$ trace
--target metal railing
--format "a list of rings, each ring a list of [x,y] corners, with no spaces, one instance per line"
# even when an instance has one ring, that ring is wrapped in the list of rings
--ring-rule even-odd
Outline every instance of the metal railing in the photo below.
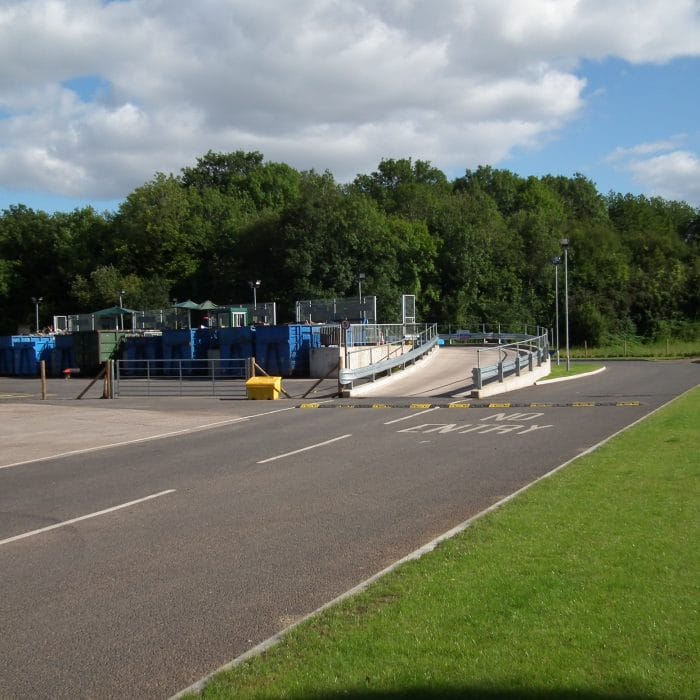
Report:
[[[372,323],[376,322],[377,314],[377,296],[360,296],[353,298],[339,298],[296,301],[296,323],[338,323],[344,319],[357,320],[364,319]]]
[[[213,359],[115,360],[114,397],[139,396],[212,396],[245,397],[248,362],[246,358],[234,359]]]
[[[478,334],[491,335],[501,335],[514,334],[531,336],[540,334],[543,330],[539,325],[530,323],[485,323],[475,320],[473,321],[467,321],[460,324],[443,323],[439,324],[439,333],[442,338],[454,337],[460,334],[465,334],[474,335]]]
[[[541,366],[548,356],[548,331],[538,328],[541,333],[535,336],[531,336],[523,334],[514,339],[518,334],[507,333],[501,334],[489,334],[488,338],[482,338],[482,340],[495,340],[499,343],[497,348],[477,349],[477,365],[472,371],[473,382],[476,389],[482,389],[484,384],[496,379],[500,382],[504,381],[505,377],[512,375],[520,376],[522,368],[526,367],[531,372],[535,366]],[[494,350],[499,354],[498,362],[482,366],[482,353],[488,353],[493,354]],[[510,340],[514,342],[501,344],[500,340]]]
[[[73,332],[103,330],[119,330],[139,332],[158,331],[169,329],[181,329],[193,327],[191,309],[173,307],[151,310],[138,310],[101,316],[99,312],[78,314],[56,315],[53,318],[54,329],[61,332]],[[276,302],[257,302],[255,303],[234,303],[200,311],[209,317],[208,328],[231,327],[244,321],[244,325],[256,323],[276,325]]]
[[[356,349],[347,349],[345,356],[345,368],[339,371],[339,385],[347,386],[360,379],[370,379],[374,381],[379,374],[390,373],[394,369],[414,362],[432,349],[438,341],[437,324],[383,324],[379,325],[357,324],[350,327],[352,341],[349,346]],[[371,360],[361,366],[352,367],[355,358],[364,356]],[[380,354],[380,359],[375,362],[372,354],[373,348],[382,348],[376,354]]]

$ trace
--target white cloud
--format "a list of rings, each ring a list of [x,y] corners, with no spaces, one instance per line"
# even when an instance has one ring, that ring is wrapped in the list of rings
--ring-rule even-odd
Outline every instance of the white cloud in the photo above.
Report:
[[[618,147],[607,157],[607,161],[612,163],[619,162],[625,162],[643,156],[650,156],[657,153],[662,153],[676,148],[681,145],[685,139],[685,135],[679,135],[670,139],[654,142],[638,144],[630,148]]]
[[[298,168],[330,169],[341,181],[374,169],[382,157],[425,157],[446,171],[500,161],[517,147],[537,145],[581,114],[585,81],[575,74],[580,60],[617,56],[632,62],[663,62],[677,56],[700,55],[699,3],[688,0],[477,0],[467,3],[460,0],[289,0],[129,0],[107,3],[96,0],[4,0],[0,12],[0,186],[90,198],[120,198],[159,171],[177,171],[208,150],[259,149],[270,160],[283,160]],[[107,87],[88,99],[65,87],[66,81],[87,76],[97,76]]]
[[[620,166],[632,174],[633,179],[650,194],[673,200],[684,201],[700,208],[700,160],[697,155],[686,150],[670,150],[663,148],[661,144],[643,144],[637,147],[627,150],[628,157],[620,160]]]

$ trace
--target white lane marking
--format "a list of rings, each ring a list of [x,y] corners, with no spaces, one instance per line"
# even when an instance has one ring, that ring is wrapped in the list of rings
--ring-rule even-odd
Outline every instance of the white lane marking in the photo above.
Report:
[[[418,412],[396,419],[389,421],[384,423],[384,425],[390,425],[396,423],[416,417],[432,411],[438,410],[440,407],[434,407]]]
[[[132,445],[149,441],[184,435],[245,421],[255,418],[286,411],[292,410],[296,407],[287,407],[248,416],[244,416],[169,432],[118,442],[84,448],[7,464],[0,466],[0,470],[45,461],[82,454],[117,447]]]
[[[93,518],[135,505],[175,492],[175,489],[169,489],[164,491],[99,511],[68,520],[1,540],[0,541],[0,546],[16,541],[43,533],[89,519]]]
[[[257,464],[263,464],[277,460],[313,449],[327,445],[346,438],[351,437],[351,434],[346,434],[328,440],[295,450],[262,460],[258,461]]]

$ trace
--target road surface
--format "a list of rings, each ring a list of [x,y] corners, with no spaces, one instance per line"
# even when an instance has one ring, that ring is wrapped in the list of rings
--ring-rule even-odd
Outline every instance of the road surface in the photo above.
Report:
[[[651,363],[609,363],[607,371],[587,379],[525,389],[466,409],[447,408],[452,399],[429,400],[421,409],[402,397],[386,397],[384,409],[361,408],[377,400],[320,400],[317,408],[299,408],[299,402],[250,402],[178,399],[42,403],[19,399],[0,402],[0,615],[0,697],[64,698],[167,697],[390,564],[699,383],[700,365],[689,362]]]

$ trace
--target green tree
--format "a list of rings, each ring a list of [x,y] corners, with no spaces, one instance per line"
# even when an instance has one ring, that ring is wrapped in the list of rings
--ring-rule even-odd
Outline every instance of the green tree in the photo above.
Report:
[[[605,222],[609,220],[606,201],[605,197],[599,193],[594,183],[579,172],[571,178],[560,176],[553,176],[549,175],[542,178],[542,183],[558,194],[567,214],[567,222],[573,222],[590,221]]]
[[[124,307],[139,310],[164,308],[170,305],[168,281],[156,276],[151,278],[144,279],[135,274],[124,274],[113,265],[99,266],[86,277],[78,274],[73,280],[70,292],[82,310],[96,310],[117,305],[121,299]]]
[[[263,155],[257,151],[247,153],[240,150],[232,153],[218,153],[210,150],[203,156],[197,159],[196,166],[182,168],[182,181],[185,187],[194,187],[201,190],[210,188],[217,189],[221,192],[231,194],[240,189],[240,184],[248,179],[253,172],[263,166]]]
[[[474,195],[480,192],[487,195],[492,199],[502,216],[507,218],[519,208],[519,193],[524,183],[524,179],[509,171],[496,169],[489,166],[479,166],[476,171],[467,170],[464,176],[455,180],[453,184],[455,191],[459,191]]]
[[[171,280],[185,279],[196,273],[201,257],[207,246],[202,230],[190,226],[191,202],[187,192],[174,177],[159,173],[152,181],[138,188],[127,197],[120,207],[113,221],[115,232],[115,248],[113,262],[121,270],[143,277],[161,276]]]
[[[692,276],[693,256],[684,236],[697,213],[689,206],[656,198],[628,195],[610,195],[609,202],[610,217],[627,251],[630,270],[629,282],[630,314],[638,333],[650,337],[655,337],[661,321],[669,321],[679,317],[687,292],[688,279]]]
[[[365,195],[376,201],[382,210],[390,214],[396,214],[412,220],[426,220],[435,212],[436,198],[451,191],[446,175],[426,161],[417,160],[415,163],[410,159],[389,159],[381,161],[377,170],[370,175],[358,175],[351,186],[351,190]]]

